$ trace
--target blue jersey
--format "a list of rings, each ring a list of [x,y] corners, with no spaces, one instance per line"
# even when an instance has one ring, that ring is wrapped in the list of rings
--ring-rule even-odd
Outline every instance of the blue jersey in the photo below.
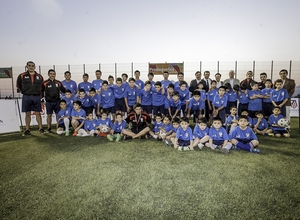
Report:
[[[87,119],[84,121],[84,130],[88,131],[95,130],[96,126],[96,120],[95,119],[91,120]]]
[[[125,84],[121,84],[121,86],[119,87],[116,85],[114,85],[111,87],[113,90],[115,98],[119,99],[124,98],[125,94],[125,92],[127,85]]]
[[[70,98],[68,98],[64,96],[63,95],[61,99],[66,101],[67,107],[67,109],[71,110],[73,107],[73,103],[76,99],[76,97],[72,95]]]
[[[97,120],[96,123],[96,127],[100,126],[100,125],[104,126],[105,125],[109,127],[110,128],[112,128],[112,122],[110,118],[103,119],[101,118]]]
[[[238,126],[234,128],[229,135],[229,140],[236,139],[239,141],[245,142],[249,142],[253,140],[257,140],[257,136],[254,133],[252,129],[247,126],[245,130],[243,130],[239,127],[241,126]]]
[[[66,108],[67,109],[63,110],[62,109],[58,112],[57,117],[57,119],[64,118],[64,117],[68,117],[69,115],[69,118],[71,114],[71,110]],[[64,124],[64,122],[62,119],[59,123],[60,125],[63,124]]]
[[[252,126],[253,125],[253,121],[251,117],[250,116],[246,116],[248,117],[248,126]]]
[[[155,88],[152,87],[151,89],[152,93],[152,102],[153,106],[160,106],[165,104],[165,96],[166,95],[162,94],[162,89],[157,92]]]
[[[233,116],[231,114],[229,115],[228,116],[225,123],[227,125],[228,124],[232,124],[232,120],[234,120],[234,119],[238,120],[238,116],[237,115]]]
[[[249,102],[249,96],[247,92],[247,94],[244,92],[240,91],[240,94],[238,95],[238,99],[241,104],[248,104]]]
[[[163,87],[164,87],[165,90],[167,90],[167,88],[169,85],[170,84],[173,82],[169,80],[166,81],[164,80],[161,81]]]
[[[171,97],[169,101],[169,104],[168,109],[169,107],[176,108],[178,110],[180,110],[182,105],[180,100],[178,98],[177,102],[174,101],[172,97]]]
[[[173,127],[171,123],[167,124],[168,125],[164,124],[163,123],[162,127],[165,131],[167,133],[172,130],[173,130]]]
[[[81,101],[82,105],[82,107],[90,107],[91,106],[90,97],[87,95],[86,94],[84,98],[77,97],[77,100],[80,101]]]
[[[284,100],[289,98],[289,95],[286,89],[282,88],[283,89],[277,90],[274,89],[271,93],[271,95],[270,100],[275,102],[275,103],[284,101]]]
[[[180,100],[183,106],[184,105],[186,104],[186,101],[188,101],[190,97],[190,93],[188,89],[186,88],[183,92],[179,87],[175,90],[179,92],[180,96]]]
[[[109,87],[106,91],[103,88],[101,91],[101,95],[100,93],[101,99],[101,107],[104,108],[109,108],[113,106],[114,106],[115,101],[114,92],[113,94],[113,89]]]
[[[179,127],[175,128],[172,124],[172,132],[175,132],[176,133]]]
[[[151,89],[148,91],[143,90],[145,89],[141,89],[140,91],[141,105],[146,105],[144,106],[151,105],[152,105],[152,93]]]
[[[81,117],[86,118],[86,112],[81,108],[80,107],[79,111],[77,111],[74,109],[72,109],[71,113],[71,117]],[[77,120],[81,123],[81,122],[85,120],[82,119]]]
[[[75,81],[71,80],[68,82],[65,80],[64,80],[61,82],[62,84],[65,88],[67,91],[67,89],[70,90],[73,95],[77,94],[75,92],[77,89],[77,83]]]
[[[180,81],[178,81],[174,83],[174,88],[175,90],[179,90],[180,88]],[[189,87],[188,84],[186,84],[186,87],[189,91]]]
[[[228,99],[226,95],[225,95],[222,97],[219,96],[219,94],[216,94],[212,102],[212,103],[215,107],[216,108],[220,108],[222,106],[226,107],[227,105],[227,103]]]
[[[99,94],[95,94],[95,96],[94,97],[90,96],[89,97],[91,105],[92,106],[96,108],[98,105],[99,104],[101,103],[101,96]]]
[[[228,102],[236,102],[237,100],[238,95],[237,92],[232,89],[231,89],[227,92],[226,93],[228,98]]]
[[[125,96],[123,96],[127,98],[128,106],[133,106],[137,101],[137,97],[139,97],[139,93],[140,95],[138,88],[135,86],[132,88],[128,86],[127,87],[125,90]]]
[[[155,133],[159,132],[159,128],[162,127],[163,127],[163,122],[159,122],[159,123],[155,121],[154,120],[153,130]]]
[[[217,96],[218,92],[218,89],[213,89],[215,90],[211,90],[207,92],[206,99],[210,101],[211,102],[212,102],[216,94]]]
[[[272,115],[269,116],[269,120],[268,121],[271,126],[272,130],[282,131],[286,129],[283,127],[275,127],[271,125],[275,124],[278,125],[278,121],[283,118],[284,118],[284,116],[280,114],[276,117],[273,113]]]
[[[121,123],[120,123],[116,121],[113,125],[112,130],[114,130],[115,133],[121,133],[123,129],[126,129],[126,121],[124,120],[123,119]]]
[[[221,127],[217,130],[212,126],[209,130],[209,136],[211,140],[212,138],[213,142],[216,141],[220,142],[222,141],[229,140],[228,135],[226,131],[223,127]]]
[[[141,91],[144,87],[144,82],[141,80],[135,80],[135,85],[136,85],[140,87],[140,89]]]
[[[86,92],[87,94],[92,87],[93,87],[92,84],[93,83],[88,82],[84,83],[86,82],[82,82],[78,84],[78,92],[80,89],[84,89]]]
[[[196,111],[200,110],[201,106],[201,100],[200,98],[197,102],[194,98],[195,97],[193,97],[189,99],[188,108],[189,109],[191,109],[191,111]]]
[[[198,138],[200,139],[207,135],[209,135],[209,128],[207,127],[203,130],[202,131],[199,125],[196,125],[194,129],[193,134],[194,138]]]
[[[101,89],[103,80],[101,79],[98,80],[98,79],[94,80],[92,82],[92,87],[97,91],[99,91]]]
[[[193,136],[192,129],[189,127],[185,130],[184,131],[182,127],[179,127],[176,132],[176,138],[180,140],[186,141],[190,141],[193,140]]]
[[[249,90],[248,93],[248,95],[250,99],[249,98],[248,110],[253,111],[257,111],[262,110],[262,99],[260,98],[256,98],[252,99],[250,98],[254,95],[261,95],[261,91],[259,90]]]
[[[261,90],[261,94],[264,96],[269,95],[271,95],[271,92],[275,89],[271,88],[265,88]],[[271,101],[271,99],[269,98],[263,98],[263,102],[266,103],[270,103]]]
[[[264,117],[259,124],[257,128],[259,129],[257,130],[263,130],[269,127],[268,123]],[[257,124],[258,120],[258,118],[254,118],[253,121],[253,126],[255,126]]]

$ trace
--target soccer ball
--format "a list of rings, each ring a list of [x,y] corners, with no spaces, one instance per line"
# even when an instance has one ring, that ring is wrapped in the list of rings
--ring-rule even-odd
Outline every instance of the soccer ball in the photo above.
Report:
[[[107,125],[103,125],[101,129],[99,130],[103,133],[107,133],[108,131],[108,126]]]
[[[289,125],[289,121],[287,119],[283,118],[282,118],[280,119],[279,119],[277,124],[282,127],[287,127]]]
[[[166,137],[166,133],[161,130],[160,131],[159,133],[161,138],[165,138]]]

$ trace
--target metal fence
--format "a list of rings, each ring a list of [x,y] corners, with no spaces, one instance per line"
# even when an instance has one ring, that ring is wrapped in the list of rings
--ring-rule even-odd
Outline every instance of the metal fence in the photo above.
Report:
[[[184,72],[185,80],[189,83],[194,77],[195,72],[200,70],[202,73],[207,70],[210,71],[210,78],[214,79],[215,73],[219,73],[222,75],[221,80],[224,80],[228,78],[228,73],[230,70],[234,70],[238,79],[242,80],[246,78],[247,71],[252,70],[254,74],[254,80],[260,81],[259,77],[261,72],[266,72],[269,78],[273,81],[279,78],[279,71],[282,69],[287,69],[289,73],[289,78],[295,79],[296,85],[300,85],[300,61],[241,61],[225,62],[221,61],[209,62],[199,61],[201,62],[184,62]],[[64,72],[68,70],[72,73],[72,79],[78,83],[82,81],[82,77],[83,73],[88,73],[90,82],[95,79],[95,70],[101,69],[102,73],[102,79],[107,79],[110,74],[115,78],[119,76],[123,73],[127,73],[130,77],[133,76],[135,70],[139,70],[141,73],[140,80],[147,80],[148,68],[148,63],[99,63],[97,64],[86,64],[72,65],[68,64],[64,65],[45,65],[41,66],[37,65],[36,71],[43,75],[44,79],[48,78],[47,73],[49,69],[55,69],[58,80],[64,80]],[[26,70],[25,66],[12,66],[13,72],[13,77],[8,79],[0,79],[0,98],[10,97],[15,98],[21,97],[21,93],[17,93],[16,82],[18,75]],[[155,74],[154,81],[160,81],[164,78],[161,76]],[[170,75],[169,79],[172,80],[177,81],[176,75]],[[299,86],[295,88],[297,93],[298,90],[300,95]]]

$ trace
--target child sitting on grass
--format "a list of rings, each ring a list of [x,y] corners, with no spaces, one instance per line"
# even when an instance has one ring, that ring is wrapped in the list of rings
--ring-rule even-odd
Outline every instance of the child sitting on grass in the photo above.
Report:
[[[83,137],[88,136],[93,136],[94,134],[95,129],[96,125],[96,121],[93,117],[93,113],[91,112],[90,111],[87,115],[87,119],[84,121],[84,125],[83,128],[79,129],[77,136]]]
[[[272,133],[272,129],[269,128],[269,125],[266,119],[265,119],[263,114],[262,111],[258,111],[257,113],[256,111],[256,118],[253,119],[253,130],[255,133],[256,134],[267,135],[271,135]]]
[[[84,121],[86,118],[86,113],[81,107],[81,101],[77,100],[73,102],[73,108],[71,114],[71,123],[74,130],[73,136],[77,136],[79,129],[83,127],[84,123]]]
[[[164,141],[167,146],[172,146],[172,143],[171,138],[175,138],[176,136],[177,129],[179,128],[180,124],[180,119],[178,118],[174,118],[172,121],[172,132],[168,135],[166,137]]]
[[[179,150],[180,151],[185,151],[190,150],[190,148],[192,145],[193,141],[193,137],[192,130],[189,126],[189,120],[187,117],[183,117],[181,120],[180,125],[176,132],[176,137],[171,138],[171,140],[174,146],[174,148]]]
[[[209,135],[208,137],[209,132],[209,128],[207,126],[207,119],[203,117],[204,118],[199,119],[198,123],[197,124],[194,129],[193,134],[194,138],[195,138],[191,147],[191,150],[195,150],[193,149],[196,145],[197,146],[201,149],[204,147],[205,143],[207,143],[209,140]]]
[[[248,124],[248,117],[246,116],[241,115],[239,118],[238,123],[239,127],[238,125],[229,135],[229,137],[230,141],[234,147],[233,149],[238,150],[243,150],[248,151],[254,153],[260,153],[260,149],[256,148],[259,144],[258,140],[252,129],[247,126]]]
[[[58,117],[56,128],[57,126],[57,134],[61,135],[61,134],[65,133],[65,136],[69,136],[69,130],[70,120],[70,116],[71,110],[67,108],[67,104],[65,100],[61,100],[60,103],[60,110],[57,115],[57,119]]]
[[[163,121],[163,125],[159,127],[159,135],[158,135],[160,139],[164,142],[166,137],[172,133],[172,129],[171,118],[172,120],[171,116],[167,115],[165,117],[164,115]]]
[[[275,136],[275,137],[279,137],[283,136],[287,138],[291,137],[290,136],[289,132],[287,131],[285,127],[282,127],[278,125],[278,121],[283,118],[284,118],[283,115],[279,114],[281,113],[281,108],[279,106],[275,106],[273,110],[273,114],[269,117],[269,123],[271,126],[272,131]]]
[[[230,116],[229,114],[226,120],[226,130],[229,134],[237,125],[238,121],[237,110],[236,106],[231,106],[230,109]]]
[[[149,134],[155,139],[159,139],[157,138],[162,139],[159,137],[160,127],[163,126],[162,118],[162,114],[161,113],[157,113],[157,115],[155,117],[155,121],[153,123],[153,131],[150,131]]]
[[[107,109],[102,109],[101,114],[101,118],[97,120],[95,134],[101,137],[107,137],[107,136],[112,128],[112,122],[110,118],[108,117],[109,113]]]
[[[126,122],[127,121],[123,120],[123,116],[121,112],[118,112],[116,115],[116,119],[115,124],[114,122],[111,132],[110,130],[110,134],[107,135],[107,139],[111,141],[116,140],[117,142],[121,140],[122,140],[123,134],[122,135],[122,130],[126,128]]]

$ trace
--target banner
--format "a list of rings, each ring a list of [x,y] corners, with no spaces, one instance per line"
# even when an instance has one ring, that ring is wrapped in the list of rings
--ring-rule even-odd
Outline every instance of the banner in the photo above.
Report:
[[[0,106],[3,108],[0,108],[0,133],[3,133],[16,132],[20,131],[19,120],[18,108],[17,104],[18,105],[16,100],[0,100]]]
[[[177,73],[185,71],[184,70],[184,63],[149,63],[149,72],[151,72],[155,75],[163,75],[163,72],[167,70],[170,75],[177,75]]]
[[[291,101],[290,114],[292,117],[299,117],[299,99],[297,98],[291,98]]]
[[[9,68],[0,68],[0,78],[12,78],[12,68],[11,67]]]

